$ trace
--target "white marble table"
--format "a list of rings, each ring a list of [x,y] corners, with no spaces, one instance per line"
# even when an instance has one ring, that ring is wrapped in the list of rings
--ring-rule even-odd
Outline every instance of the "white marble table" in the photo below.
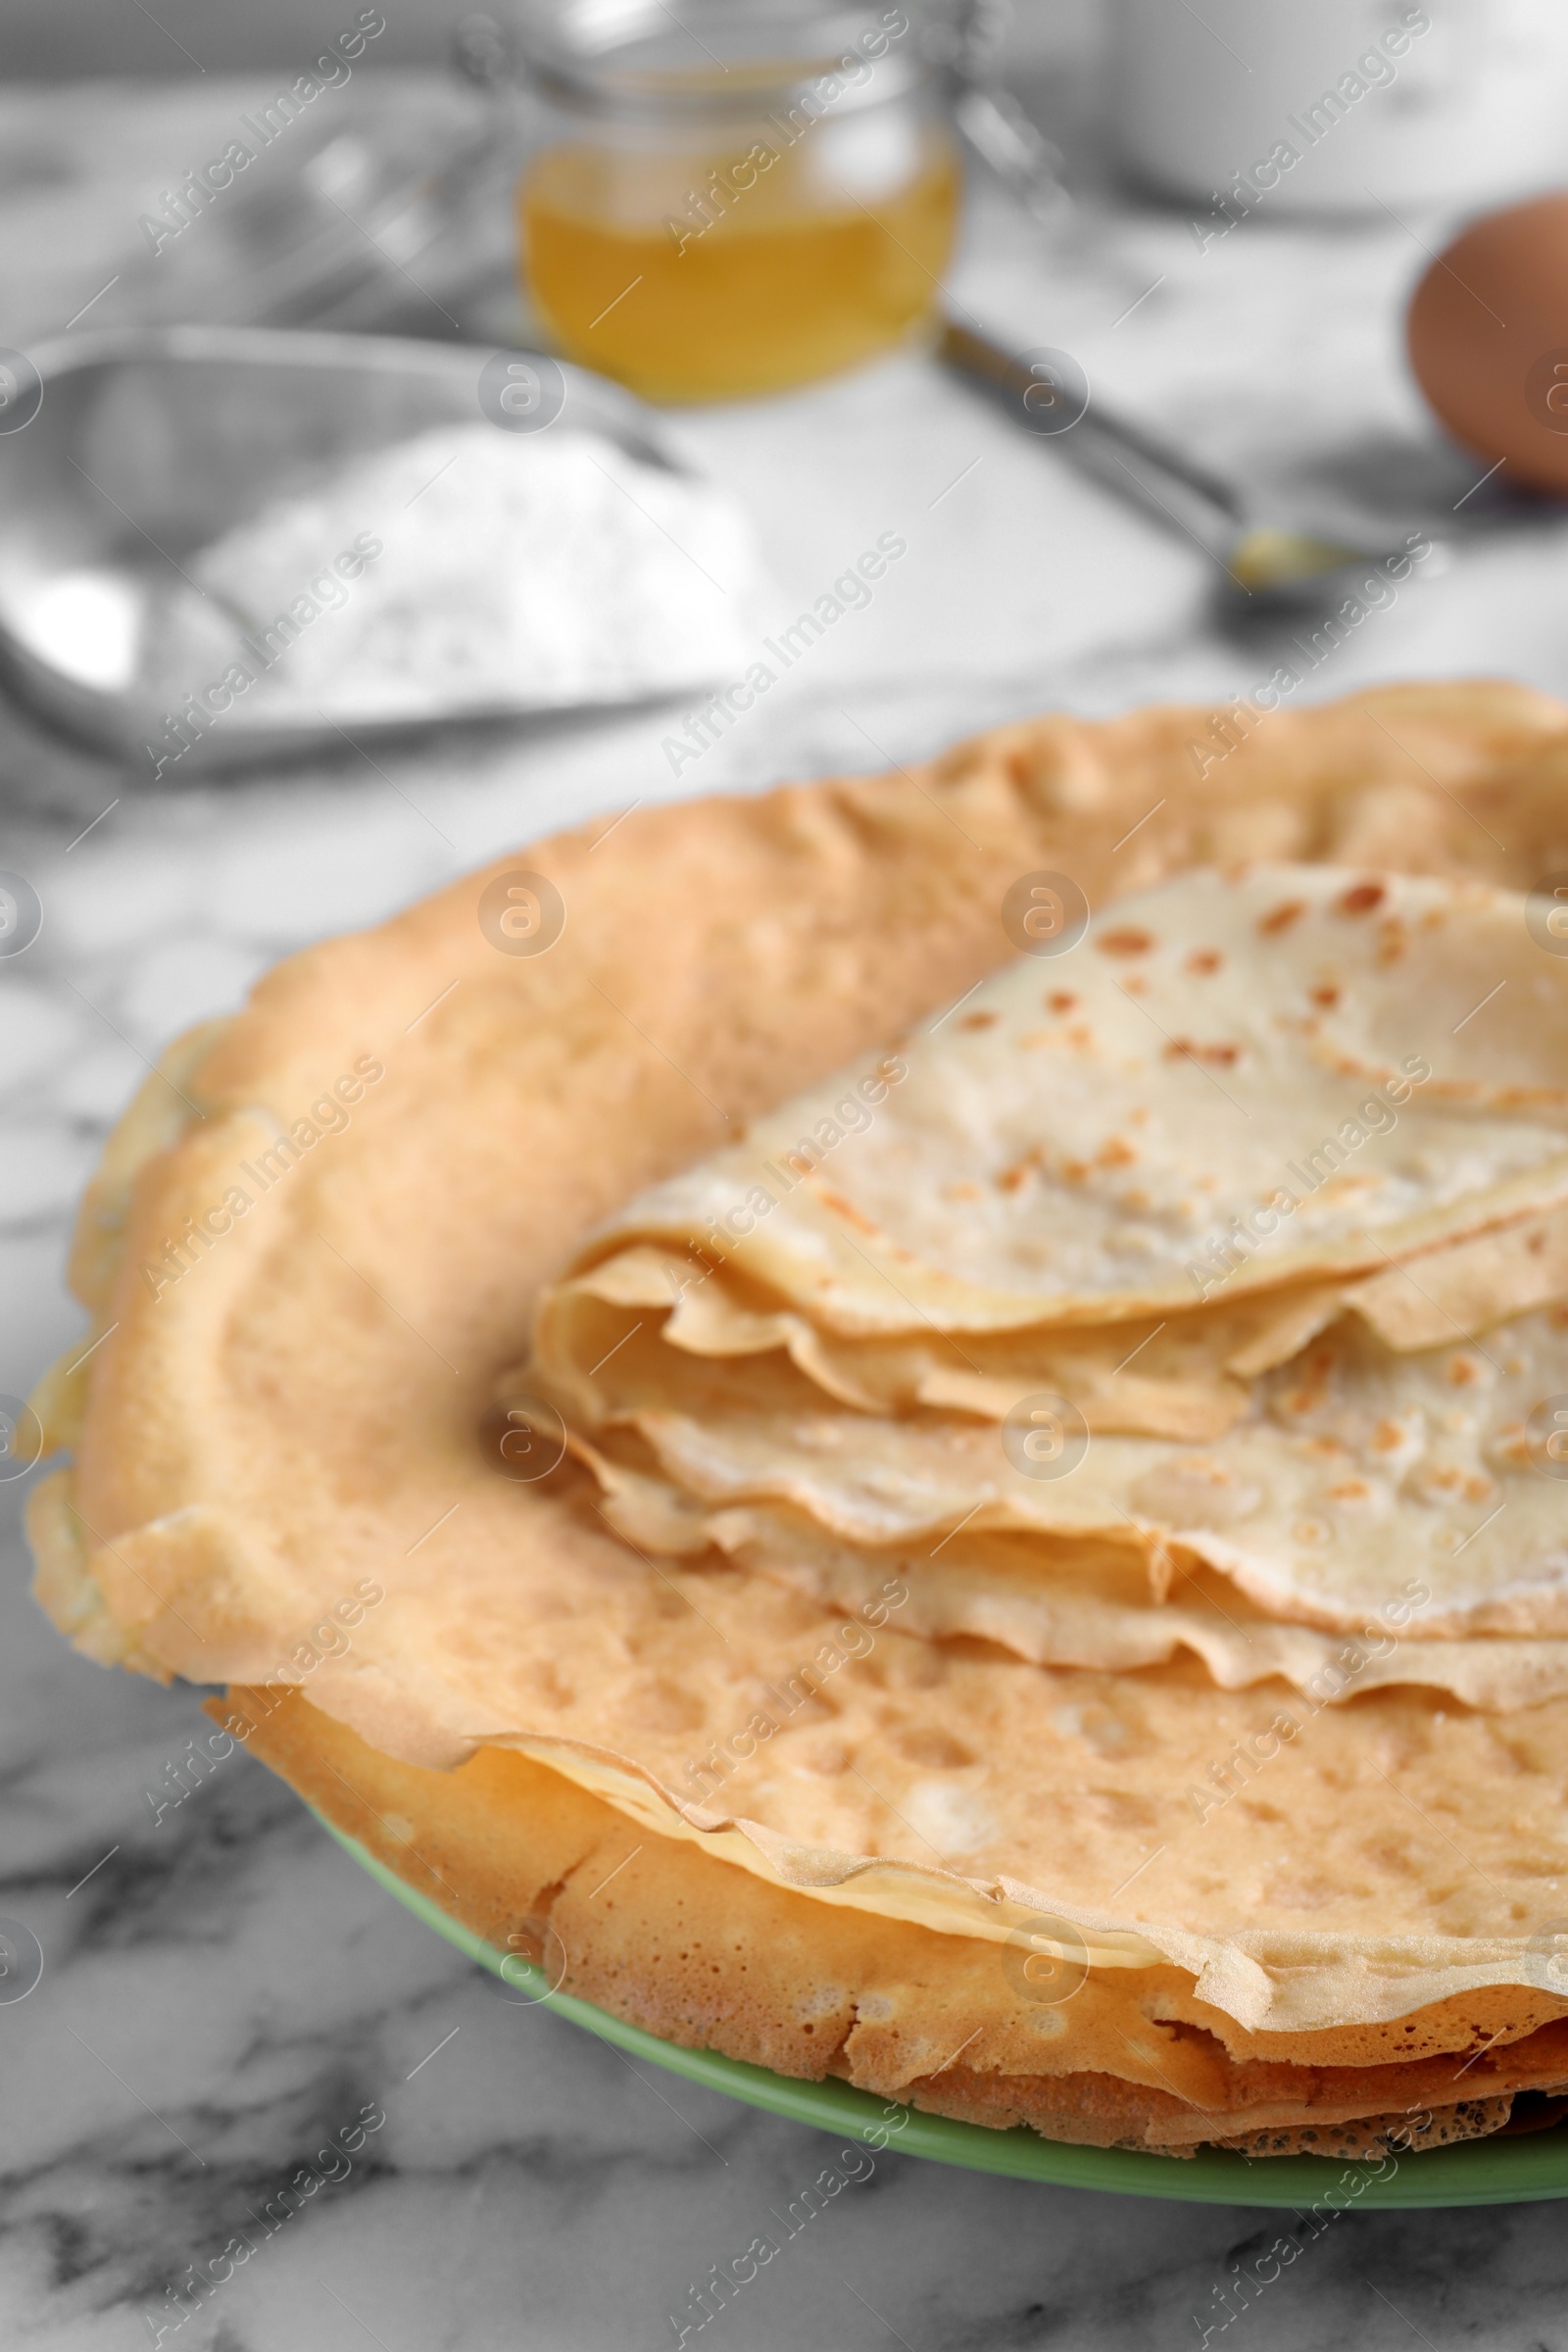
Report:
[[[35,2352],[118,2352],[159,2340],[197,2352],[430,2351],[628,2352],[671,2343],[670,2308],[819,2169],[829,2142],[631,2064],[543,2011],[518,2006],[377,1891],[265,1772],[238,1757],[157,1822],[147,1796],[198,1725],[196,1695],[106,1673],[72,1655],[28,1601],[17,1484],[3,1486],[2,1913],[24,1920],[44,1946],[45,1977],[24,2004],[0,2006],[5,2129],[0,2234],[0,2341]],[[0,972],[0,1391],[22,1391],[80,1325],[61,1279],[72,1200],[109,1123],[171,1032],[234,1004],[269,961],[324,933],[373,919],[504,846],[630,801],[907,759],[976,725],[1054,702],[1099,710],[1152,697],[1243,691],[1273,660],[1212,626],[1208,560],[1094,490],[914,356],[790,399],[686,416],[679,429],[755,513],[786,619],[884,529],[906,536],[909,555],[765,705],[675,784],[649,716],[519,740],[447,741],[388,762],[170,792],[46,744],[16,716],[0,718],[0,864],[30,876],[47,909],[38,945]],[[1397,368],[1395,302],[1423,257],[1399,228],[1307,230],[1260,221],[1203,255],[1180,219],[1100,198],[1092,190],[1068,248],[1050,253],[993,206],[973,225],[958,295],[1023,343],[1067,345],[1105,391],[1212,454],[1284,475],[1410,463],[1450,504],[1480,469],[1433,444]],[[960,2175],[887,2154],[705,2332],[704,2341],[748,2347],[1150,2347],[1197,2342],[1228,2268],[1277,2234],[1269,2215],[1092,2196]],[[1563,2207],[1348,2217],[1225,2334],[1255,2347],[1550,2347],[1568,2342]],[[207,81],[162,95],[117,88],[0,97],[0,342],[55,329],[114,268],[138,208],[253,91]],[[1568,692],[1568,533],[1546,524],[1432,565],[1320,666],[1303,697],[1404,673],[1505,672]],[[386,2118],[337,2181],[174,2329],[168,2291],[367,2104]]]

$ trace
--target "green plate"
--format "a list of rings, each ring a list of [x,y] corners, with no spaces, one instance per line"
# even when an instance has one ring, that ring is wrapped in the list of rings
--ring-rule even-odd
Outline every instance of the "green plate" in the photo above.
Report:
[[[1251,2159],[1231,2151],[1205,2150],[1189,2159],[1055,2143],[1023,2127],[1003,2132],[900,2108],[840,2082],[805,2082],[710,2051],[680,2048],[577,1997],[550,1991],[546,1972],[482,1940],[377,1861],[359,1842],[317,1815],[339,1844],[411,1912],[512,1987],[633,2056],[761,2109],[845,2138],[967,2169],[1039,2181],[1178,2200],[1258,2207],[1457,2207],[1568,2197],[1568,2124],[1546,2132],[1463,2143],[1402,2158],[1392,2175],[1374,2178],[1369,2167],[1311,2156]]]

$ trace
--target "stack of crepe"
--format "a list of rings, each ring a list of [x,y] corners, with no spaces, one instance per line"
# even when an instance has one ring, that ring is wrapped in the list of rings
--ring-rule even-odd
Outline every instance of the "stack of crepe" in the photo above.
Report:
[[[1415,1685],[1501,1718],[1568,1692],[1568,965],[1541,953],[1513,893],[1387,873],[1267,863],[1189,873],[1113,906],[1050,956],[1027,954],[917,1031],[791,1101],[691,1170],[647,1191],[593,1236],[538,1305],[531,1355],[501,1387],[510,1421],[543,1450],[556,1421],[602,1488],[604,1516],[647,1555],[718,1556],[798,1590],[862,1625],[1095,1676],[1053,1705],[1099,1719],[1095,1780],[1116,1783],[1132,1735],[1104,1705],[1105,1676],[1189,1658],[1222,1690],[1276,1688],[1253,1727],[1188,1778],[1180,1843],[1200,1868],[1230,1805],[1311,1838],[1286,1749],[1346,1751],[1319,1714],[1373,1690]],[[942,1729],[919,1745],[949,1776],[914,1789],[904,1819],[920,1844],[945,1861],[943,1830],[984,1805],[985,1758]],[[1089,1950],[1071,1920],[1040,1915],[1030,1930],[1043,2007],[1077,1997]],[[1141,1705],[1172,1766],[1208,1713],[1189,1682],[1151,1686]],[[788,1720],[798,1682],[743,1735],[745,1761]],[[737,1767],[721,1746],[688,1776],[709,1804]],[[1449,2132],[1495,2126],[1502,2109],[1470,2106]],[[1137,1818],[1128,1787],[1098,1790],[1118,1820]]]
[[[1288,717],[1194,783],[1194,712],[1007,730],[922,773],[638,815],[529,852],[568,911],[546,953],[497,951],[478,874],[376,933],[317,949],[266,981],[246,1013],[184,1042],[114,1141],[84,1208],[74,1276],[97,1322],[36,1399],[50,1438],[76,1455],[35,1497],[40,1598],[89,1655],[231,1688],[224,1719],[335,1821],[484,1936],[549,1960],[552,1980],[669,2037],[964,2117],[1101,2144],[1377,2153],[1477,2136],[1552,2115],[1568,2060],[1568,969],[1524,893],[1556,863],[1568,729],[1559,708],[1504,689],[1411,689]],[[1082,934],[1008,935],[1017,892],[1067,874],[1101,910]],[[1458,794],[1511,844],[1481,882]]]
[[[1228,874],[1200,870],[1111,907],[1068,956],[1020,958],[917,1034],[779,1108],[731,1147],[630,1202],[539,1302],[533,1358],[506,1387],[514,1419],[548,1430],[554,1405],[605,1490],[611,1521],[652,1552],[722,1552],[852,1608],[898,1579],[902,1630],[989,1641],[1036,1664],[1123,1669],[1194,1653],[1225,1690],[1281,1678],[1318,1699],[1397,1682],[1430,1685],[1482,1707],[1521,1707],[1568,1691],[1568,961],[1541,955],[1513,894],[1390,875],[1266,864]]]

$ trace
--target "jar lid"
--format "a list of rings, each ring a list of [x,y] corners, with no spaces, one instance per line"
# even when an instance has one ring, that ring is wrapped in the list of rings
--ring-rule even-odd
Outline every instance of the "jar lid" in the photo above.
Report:
[[[528,76],[549,95],[586,112],[628,117],[729,114],[755,115],[759,108],[788,103],[834,115],[885,102],[917,86],[951,46],[950,15],[942,0],[905,0],[903,5],[829,8],[814,0],[681,0],[680,12],[653,0],[526,0],[513,20]]]

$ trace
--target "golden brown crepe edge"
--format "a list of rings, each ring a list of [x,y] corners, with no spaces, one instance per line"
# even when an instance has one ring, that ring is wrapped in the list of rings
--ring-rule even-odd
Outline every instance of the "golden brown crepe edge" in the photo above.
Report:
[[[1518,2089],[1552,2092],[1568,2082],[1568,1999],[1497,1991],[1448,2000],[1382,2028],[1250,2035],[1195,1997],[1178,1970],[1162,1968],[1085,1986],[1057,2008],[1029,1999],[996,1946],[823,1906],[672,1840],[640,1838],[620,1812],[532,1758],[487,1748],[452,1773],[433,1773],[384,1756],[294,1693],[237,1689],[206,1710],[340,1829],[487,1942],[544,1966],[553,1985],[683,2047],[704,2047],[811,2081],[834,2075],[889,2100],[1002,2128],[1024,2122],[1052,2138],[1183,2154],[1205,2142],[1350,2157],[1478,2136],[1502,2127]],[[958,2054],[930,2062],[945,2033]],[[905,2014],[912,1993],[923,2024]]]

